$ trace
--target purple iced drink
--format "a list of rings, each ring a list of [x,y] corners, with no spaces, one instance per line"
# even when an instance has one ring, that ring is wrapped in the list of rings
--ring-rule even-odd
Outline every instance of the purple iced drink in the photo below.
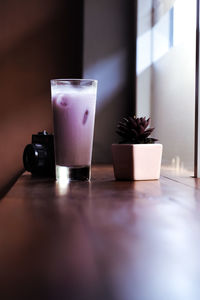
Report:
[[[62,166],[80,168],[90,166],[91,162],[93,138],[94,124],[96,100],[96,81],[94,85],[85,85],[81,86],[76,84],[62,85],[58,85],[52,86],[52,100],[54,123],[55,151],[56,155],[56,166]]]

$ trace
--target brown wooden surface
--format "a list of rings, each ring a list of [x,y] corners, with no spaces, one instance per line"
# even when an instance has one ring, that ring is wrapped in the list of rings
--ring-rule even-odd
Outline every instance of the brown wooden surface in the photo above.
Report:
[[[119,182],[114,180],[112,168],[108,166],[95,166],[93,170],[93,178],[90,183],[82,182],[73,182],[66,186],[59,186],[56,182],[46,179],[36,179],[27,174],[22,175],[15,185],[0,203],[0,299],[23,299],[90,300],[200,300],[200,198],[199,181],[190,178],[180,181],[163,176],[159,181]]]

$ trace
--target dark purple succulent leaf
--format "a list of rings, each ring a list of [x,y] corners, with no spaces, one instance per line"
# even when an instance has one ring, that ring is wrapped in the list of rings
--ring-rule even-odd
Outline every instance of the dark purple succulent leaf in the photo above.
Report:
[[[133,126],[134,120],[132,117],[129,117],[129,123],[132,127]]]
[[[128,131],[130,130],[127,128],[127,126],[120,124],[122,125],[118,125],[117,128],[118,129],[122,129]]]
[[[128,121],[131,122],[132,118],[130,115],[128,118],[127,116]]]
[[[131,132],[132,132],[134,137],[137,137],[138,136],[138,132],[134,129],[132,127]]]
[[[150,125],[149,124],[146,120],[144,124],[144,129],[148,129],[146,128]]]
[[[144,118],[143,116],[141,123],[143,127],[145,126],[146,122],[145,116]]]
[[[118,130],[115,132],[122,137],[126,137],[127,135],[125,133]]]
[[[130,134],[130,131],[125,128],[117,128],[117,131],[119,131],[127,135]]]
[[[138,118],[136,119],[137,125],[140,125],[141,121],[140,123],[140,118]]]
[[[150,122],[150,118],[149,117],[146,121],[146,117],[136,118],[135,116],[133,117],[129,116],[131,117],[124,118],[118,123],[116,133],[118,133],[122,138],[122,142],[120,143],[142,144],[147,143],[153,143],[158,140],[157,139],[151,138],[149,137],[154,129],[155,128],[148,128]]]
[[[117,130],[116,133],[117,133],[122,136],[122,135],[127,137],[128,135],[129,137],[129,133],[121,130]]]
[[[150,128],[146,130],[145,133],[150,132],[148,133],[152,133],[153,132],[155,128]]]
[[[121,119],[126,123],[130,122],[129,121],[128,119],[124,117],[124,118]]]
[[[153,138],[147,138],[145,141],[145,143],[152,144],[156,142],[157,141],[159,141],[157,139]]]
[[[126,123],[125,123],[121,121],[121,122],[118,123],[117,127],[120,126],[126,126]]]
[[[131,122],[132,126],[132,128],[137,128],[137,122],[135,121],[136,120],[132,118]]]
[[[140,124],[139,133],[140,134],[142,135],[144,132],[144,127],[141,125]]]
[[[140,124],[144,123],[143,122],[143,117],[141,117],[140,120]]]
[[[146,122],[147,122],[148,126],[150,124],[151,118],[148,118]]]
[[[158,141],[158,139],[154,138],[150,138],[151,140],[155,142],[156,141]]]
[[[149,132],[144,132],[141,136],[141,138],[148,138],[146,137],[150,136],[151,133]]]

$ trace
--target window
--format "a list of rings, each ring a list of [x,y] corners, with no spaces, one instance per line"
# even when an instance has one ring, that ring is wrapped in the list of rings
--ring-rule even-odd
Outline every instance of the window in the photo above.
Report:
[[[136,112],[138,116],[142,115],[151,116],[152,120],[152,124],[155,128],[155,135],[164,146],[163,161],[163,167],[170,169],[174,169],[192,175],[194,171],[194,142],[195,130],[194,126],[195,122],[195,81],[196,49],[196,0],[153,0],[142,0],[138,2],[138,25],[137,48],[137,91]]]

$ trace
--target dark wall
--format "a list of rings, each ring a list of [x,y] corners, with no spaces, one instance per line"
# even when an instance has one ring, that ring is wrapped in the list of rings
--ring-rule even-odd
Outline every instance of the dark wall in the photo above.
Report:
[[[111,150],[111,143],[120,141],[115,132],[117,123],[122,117],[133,114],[134,110],[135,94],[135,42],[136,20],[136,1],[128,0],[85,0],[84,31],[84,67],[83,71],[84,77],[93,78],[98,80],[97,106],[96,115],[94,141],[93,160],[96,163],[112,163]]]
[[[50,79],[53,78],[81,77],[82,71],[82,1],[62,0],[8,0],[6,1],[0,1],[0,18],[1,22],[0,31],[0,93],[1,97],[0,114],[0,129],[1,135],[0,158],[0,192],[3,194],[9,182],[23,169],[22,160],[22,154],[25,145],[30,142],[32,133],[35,133],[43,129],[52,130],[51,104],[50,97]]]

